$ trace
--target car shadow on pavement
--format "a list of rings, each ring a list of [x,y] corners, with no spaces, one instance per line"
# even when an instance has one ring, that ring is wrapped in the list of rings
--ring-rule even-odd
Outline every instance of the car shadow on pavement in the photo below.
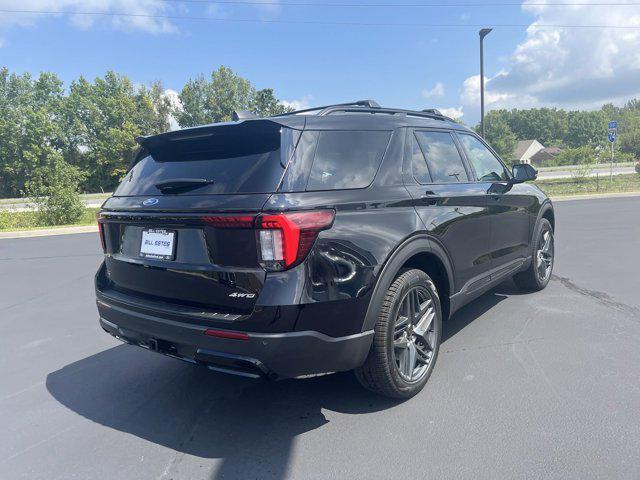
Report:
[[[182,455],[186,454],[207,459],[219,459],[209,477],[213,479],[232,478],[285,478],[297,436],[325,426],[329,421],[323,412],[329,411],[354,415],[371,413],[396,406],[399,402],[378,396],[361,388],[351,373],[343,373],[307,379],[272,382],[222,375],[128,345],[119,345],[70,364],[47,375],[46,386],[51,395],[64,406],[91,421],[172,449],[175,453],[164,469],[174,478],[191,477],[193,472],[183,472]],[[443,325],[443,340],[450,338],[474,320],[510,295],[519,293],[513,283],[505,282],[462,309]]]
[[[121,345],[68,365],[48,375],[46,385],[50,394],[63,405],[87,419],[110,428],[130,434],[177,451],[166,467],[168,478],[192,477],[193,471],[182,472],[183,454],[209,459],[219,459],[210,475],[216,479],[272,478],[277,479],[285,478],[296,437],[324,426],[328,421],[323,411],[330,411],[353,415],[369,413],[393,407],[399,403],[373,394],[361,388],[349,373],[307,379],[272,382],[227,376],[160,356],[133,346]]]
[[[511,279],[509,279],[495,287],[475,300],[461,308],[448,320],[443,322],[442,343],[455,335],[476,319],[494,307],[499,303],[505,300],[510,296],[528,294],[519,289]]]

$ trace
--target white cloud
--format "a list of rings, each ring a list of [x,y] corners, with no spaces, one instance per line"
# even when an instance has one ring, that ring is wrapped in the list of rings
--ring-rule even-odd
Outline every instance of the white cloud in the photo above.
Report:
[[[437,82],[433,88],[431,89],[426,89],[422,91],[422,96],[425,98],[440,97],[444,95],[445,93],[444,85],[441,82]]]
[[[457,119],[461,118],[464,114],[463,108],[464,107],[460,106],[459,107],[455,107],[439,108],[437,109],[444,115],[453,119]]]
[[[524,93],[512,92],[504,92],[493,88],[494,82],[509,74],[508,72],[502,71],[491,78],[485,77],[485,107],[500,108],[508,108],[512,106],[525,105],[529,107],[535,107],[540,103],[536,97]],[[480,106],[480,75],[474,75],[466,79],[463,83],[460,99],[462,105],[474,107]]]
[[[164,97],[168,99],[171,107],[177,110],[183,110],[182,104],[176,91],[171,89],[165,89],[164,94],[163,92]],[[173,115],[169,115],[169,120],[170,130],[176,130],[180,128],[180,127],[176,119]]]
[[[301,110],[311,108],[311,103],[310,103],[313,99],[312,95],[308,94],[299,99],[295,100],[282,100],[281,102],[286,106],[295,110]]]
[[[82,15],[76,12],[117,13],[125,13],[131,15],[165,15],[170,14],[170,4],[159,0],[0,0],[0,9],[65,12],[70,15],[70,22],[78,28],[87,29],[99,23],[106,24],[118,29],[129,30],[141,30],[151,33],[172,33],[177,31],[177,27],[168,19],[130,16]],[[7,26],[31,26],[40,20],[53,15],[43,15],[19,13],[4,13],[0,18],[0,27]]]
[[[640,29],[549,28],[539,27],[535,25],[605,25],[640,26],[640,11],[631,7],[611,7],[574,5],[567,7],[541,4],[540,0],[528,0],[523,3],[523,10],[533,15],[534,20],[527,30],[526,37],[515,49],[509,60],[510,67],[496,75],[485,79],[485,104],[487,108],[524,108],[544,106],[554,106],[562,108],[597,108],[608,102],[620,103],[630,98],[640,95]],[[464,80],[459,101],[469,110],[478,110],[479,100],[479,75],[475,75]]]

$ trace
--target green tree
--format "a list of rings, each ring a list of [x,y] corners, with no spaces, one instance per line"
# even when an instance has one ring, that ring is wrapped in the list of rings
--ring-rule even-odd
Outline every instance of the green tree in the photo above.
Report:
[[[4,68],[0,70],[0,196],[21,196],[25,183],[37,167],[44,165],[65,146],[65,138],[60,120],[60,116],[62,112],[63,92],[62,82],[52,73],[43,73],[35,80],[28,74],[9,74],[8,69]]]
[[[179,95],[181,106],[175,113],[176,118],[180,126],[184,128],[210,123],[211,121],[207,111],[207,83],[203,76],[200,76],[195,79],[189,79],[182,89]]]
[[[547,146],[562,143],[567,134],[568,128],[567,115],[564,110],[545,108],[520,110],[517,109],[511,110],[508,114],[507,122],[513,132],[519,140],[535,139]]]
[[[242,110],[250,110],[255,93],[255,89],[248,80],[241,77],[235,73],[229,67],[221,66],[211,74],[211,82],[207,88],[206,105],[211,121],[216,122],[230,121],[233,111],[237,109]]]
[[[619,151],[636,159],[640,159],[640,100],[636,99],[630,101],[622,108],[612,114],[608,120],[619,120],[618,135],[616,145]]]
[[[567,132],[563,143],[571,147],[577,147],[586,145],[594,147],[603,143],[606,138],[607,124],[602,111],[570,111],[567,115]]]
[[[127,77],[108,71],[105,76],[96,78],[92,83],[81,77],[76,81],[72,82],[66,104],[66,124],[71,136],[68,142],[70,146],[65,157],[88,174],[83,187],[90,191],[107,191],[113,189],[124,175],[138,148],[135,140],[137,136],[165,132],[169,127],[169,116],[171,109],[168,99],[164,96],[162,86],[158,83],[152,84],[150,88],[135,88]]]
[[[587,145],[575,148],[567,148],[563,150],[555,157],[554,162],[557,165],[581,165],[583,164],[588,165],[595,163],[596,153],[593,147]]]
[[[36,205],[38,213],[38,224],[43,225],[56,225],[71,224],[75,222],[82,216],[85,207],[79,196],[79,186],[85,175],[80,169],[65,162],[60,154],[53,154],[47,163],[36,167],[31,173],[30,179],[26,182],[25,192]]]
[[[251,111],[260,117],[264,117],[283,114],[294,110],[286,106],[277,99],[274,94],[273,89],[267,88],[256,91],[250,107]]]
[[[511,130],[506,120],[505,115],[506,111],[502,110],[490,111],[485,117],[485,139],[503,159],[507,162],[511,161],[517,141],[515,134]],[[476,127],[476,131],[479,131],[479,127]]]
[[[175,115],[181,127],[188,127],[210,123],[230,121],[234,110],[249,110],[260,116],[267,116],[281,114],[290,110],[275,97],[273,90],[268,88],[257,91],[248,80],[235,73],[229,67],[221,66],[216,70],[212,72],[210,82],[202,76],[189,80],[179,94],[181,108]]]

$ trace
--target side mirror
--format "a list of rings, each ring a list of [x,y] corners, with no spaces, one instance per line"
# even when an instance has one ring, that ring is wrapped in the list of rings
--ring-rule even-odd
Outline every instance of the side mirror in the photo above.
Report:
[[[538,172],[529,164],[515,164],[512,169],[513,177],[513,183],[523,183],[523,182],[536,180]]]

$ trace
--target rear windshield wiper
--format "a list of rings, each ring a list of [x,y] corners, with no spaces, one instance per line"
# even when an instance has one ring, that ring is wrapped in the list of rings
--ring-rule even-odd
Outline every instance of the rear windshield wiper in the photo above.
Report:
[[[202,178],[174,178],[176,179],[171,179],[160,182],[154,185],[162,192],[183,191],[201,187],[207,185],[211,185],[215,181]]]

